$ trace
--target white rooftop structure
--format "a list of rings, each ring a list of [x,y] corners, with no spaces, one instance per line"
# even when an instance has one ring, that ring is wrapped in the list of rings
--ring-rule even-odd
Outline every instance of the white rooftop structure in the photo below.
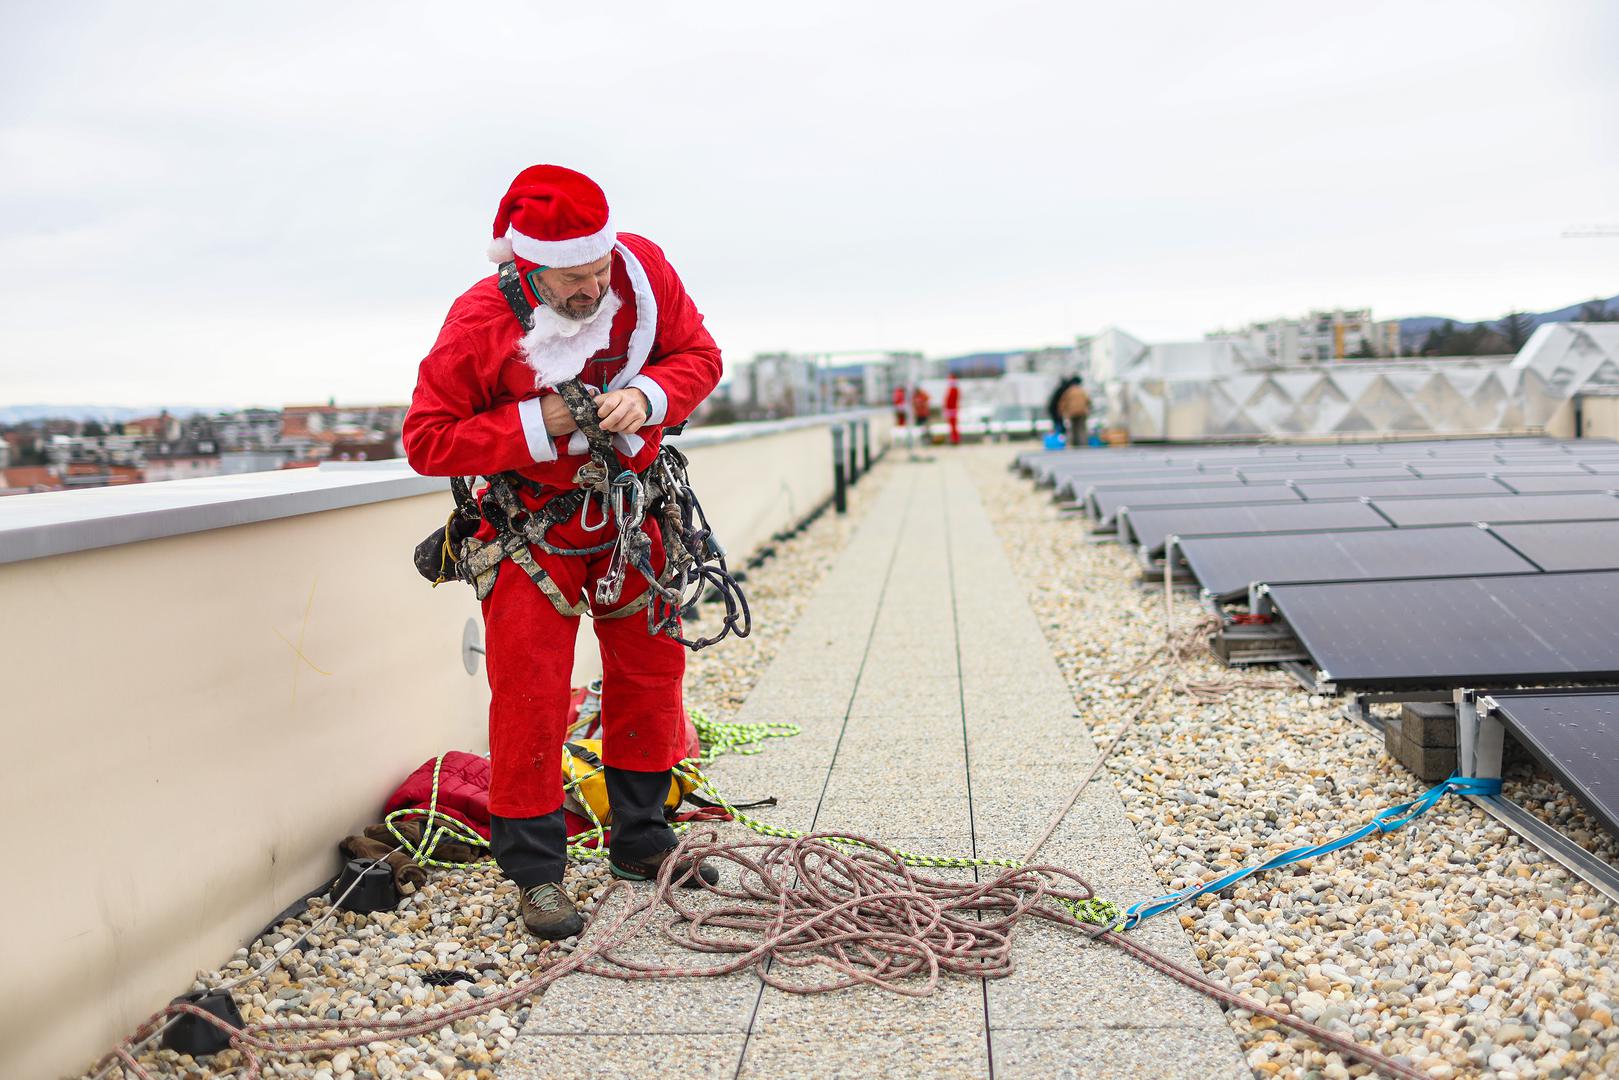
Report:
[[[1145,345],[1114,329],[1091,340],[1091,372],[1107,404],[1109,422],[1126,426],[1134,439],[1190,440],[1213,437],[1356,434],[1383,432],[1456,433],[1543,429],[1557,422],[1580,392],[1619,386],[1619,324],[1560,324],[1541,326],[1517,356],[1338,362],[1289,367],[1276,365],[1245,343],[1231,341]]]

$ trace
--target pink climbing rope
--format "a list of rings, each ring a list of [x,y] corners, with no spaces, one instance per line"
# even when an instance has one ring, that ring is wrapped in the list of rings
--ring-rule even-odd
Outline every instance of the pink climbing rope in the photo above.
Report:
[[[638,893],[623,881],[610,884],[580,946],[519,984],[459,1006],[392,1020],[281,1019],[237,1028],[195,1006],[179,1003],[160,1011],[102,1061],[116,1058],[142,1080],[154,1080],[135,1058],[133,1049],[170,1017],[184,1012],[225,1030],[247,1064],[242,1080],[259,1078],[265,1053],[322,1052],[421,1035],[469,1017],[528,998],[575,970],[617,979],[716,977],[751,968],[763,982],[790,993],[820,993],[863,984],[918,998],[934,992],[942,974],[1002,979],[1014,971],[1013,936],[1022,919],[1036,918],[1071,926],[1214,999],[1274,1020],[1391,1076],[1419,1080],[1423,1075],[1370,1048],[1242,996],[1124,936],[1077,919],[1069,907],[1095,898],[1089,883],[1067,869],[1042,865],[1001,870],[985,881],[955,881],[918,873],[881,842],[858,837],[863,849],[832,842],[832,834],[723,843],[714,829],[692,829],[681,843],[681,858],[732,864],[719,885],[688,889],[671,876],[675,858],[666,859],[654,890]],[[660,918],[664,935],[694,952],[724,958],[714,962],[672,966],[633,961],[617,953]],[[611,917],[601,914],[620,892],[628,900]],[[328,1032],[347,1032],[339,1039],[310,1038]]]

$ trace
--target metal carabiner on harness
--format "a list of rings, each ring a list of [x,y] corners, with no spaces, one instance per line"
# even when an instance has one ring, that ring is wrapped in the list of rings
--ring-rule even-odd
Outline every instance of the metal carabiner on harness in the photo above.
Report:
[[[591,533],[598,532],[607,526],[612,517],[608,496],[603,495],[603,507],[601,520],[594,524],[588,523],[588,509],[591,503],[593,492],[586,490],[584,498],[579,511],[579,523],[582,530]]]

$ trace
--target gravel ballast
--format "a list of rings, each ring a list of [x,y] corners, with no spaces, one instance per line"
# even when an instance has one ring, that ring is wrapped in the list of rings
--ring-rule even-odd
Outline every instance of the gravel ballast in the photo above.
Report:
[[[1598,1077],[1619,1075],[1619,1029],[1613,1018],[1619,975],[1611,959],[1618,940],[1612,903],[1471,804],[1451,796],[1410,826],[1298,867],[1272,873],[1180,910],[1205,971],[1234,989],[1352,1036],[1433,1076]],[[1381,739],[1341,716],[1341,701],[1297,691],[1244,688],[1213,705],[1165,694],[1144,712],[1106,765],[1167,891],[1353,829],[1381,810],[1419,795],[1427,787],[1382,754]],[[1059,512],[1047,490],[1009,471],[1013,451],[991,446],[963,454],[1095,742],[1108,742],[1153,673],[1126,675],[1165,639],[1163,589],[1138,585],[1139,565],[1117,545],[1088,543],[1078,518]],[[1342,1077],[1362,1070],[1328,1062],[1318,1047],[1245,1012],[1228,1014],[1258,1077]],[[1509,778],[1505,792],[1613,862],[1613,842],[1547,777],[1526,772]],[[1212,657],[1188,664],[1193,679],[1230,676]],[[1178,616],[1189,626],[1197,613],[1182,599]]]

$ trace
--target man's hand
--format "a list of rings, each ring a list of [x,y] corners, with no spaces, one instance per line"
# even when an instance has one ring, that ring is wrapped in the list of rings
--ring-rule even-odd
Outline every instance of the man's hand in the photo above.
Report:
[[[541,397],[541,408],[547,434],[554,437],[567,435],[577,430],[577,424],[563,399],[559,394],[549,393]]]
[[[650,403],[645,394],[635,387],[601,393],[595,400],[600,425],[604,431],[625,434],[636,432],[645,424],[650,412]]]

